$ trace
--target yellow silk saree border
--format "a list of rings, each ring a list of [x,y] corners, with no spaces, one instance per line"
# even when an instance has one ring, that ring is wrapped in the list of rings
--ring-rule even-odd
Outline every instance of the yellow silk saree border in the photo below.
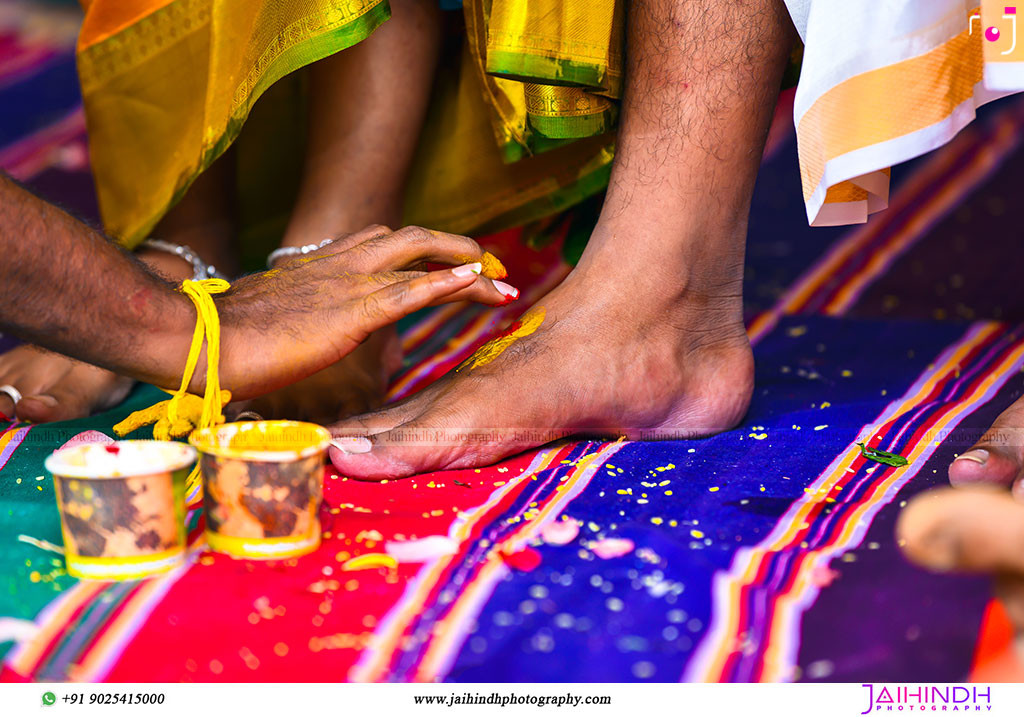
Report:
[[[563,146],[567,141],[604,134],[613,130],[618,109],[612,98],[617,98],[621,88],[621,11],[611,0],[604,0],[607,41],[601,42],[559,37],[554,31],[545,33],[536,31],[537,20],[505,5],[487,0],[466,0],[464,5],[469,49],[491,111],[495,137],[505,162],[510,163]]]
[[[273,84],[291,72],[360,42],[391,16],[387,0],[335,0],[313,4],[314,11],[290,21],[261,48],[257,57],[234,87],[220,87],[219,91],[231,93],[230,111],[214,121],[208,108],[203,121],[201,145],[196,155],[167,180],[174,183],[173,191],[156,206],[147,207],[145,214],[125,221],[117,220],[124,215],[109,205],[120,198],[105,196],[99,180],[101,210],[109,230],[126,246],[134,247],[144,239],[167,210],[181,198],[194,180],[217,159],[238,135],[255,101]],[[91,116],[90,108],[92,96],[101,95],[107,85],[167,52],[169,62],[173,61],[172,47],[196,33],[209,32],[213,19],[210,0],[175,0],[101,41],[80,50],[77,57],[80,82],[85,100],[88,123],[103,121],[101,117]],[[117,147],[99,148],[113,155],[118,151]],[[206,88],[208,97],[214,88]]]

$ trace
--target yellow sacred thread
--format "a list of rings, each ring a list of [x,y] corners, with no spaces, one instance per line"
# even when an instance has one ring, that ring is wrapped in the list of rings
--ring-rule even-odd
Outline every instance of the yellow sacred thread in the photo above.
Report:
[[[153,433],[155,440],[165,440],[186,435],[196,429],[209,427],[226,421],[221,411],[231,398],[230,391],[221,389],[219,377],[220,343],[220,325],[217,311],[212,295],[226,292],[230,287],[229,282],[219,279],[207,279],[199,281],[187,280],[181,284],[181,291],[193,301],[197,311],[197,320],[180,387],[169,400],[161,402],[147,409],[135,412],[112,428],[120,437],[150,423],[155,423]],[[188,392],[205,340],[207,348],[206,388],[202,399]],[[199,478],[198,464],[187,478],[189,491]]]

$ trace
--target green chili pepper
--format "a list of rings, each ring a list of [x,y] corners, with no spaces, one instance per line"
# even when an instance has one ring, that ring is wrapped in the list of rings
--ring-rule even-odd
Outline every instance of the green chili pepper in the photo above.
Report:
[[[898,467],[904,466],[909,463],[908,459],[900,455],[885,451],[866,447],[864,443],[856,443],[860,448],[862,456],[879,463],[891,466]]]

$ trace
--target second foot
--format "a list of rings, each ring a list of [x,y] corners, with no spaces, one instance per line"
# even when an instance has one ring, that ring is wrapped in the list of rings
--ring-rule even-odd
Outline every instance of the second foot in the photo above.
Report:
[[[251,411],[266,419],[289,419],[328,423],[379,407],[383,402],[389,378],[401,365],[401,347],[394,328],[378,330],[351,353],[336,364],[292,385],[262,397],[233,406],[239,411]]]
[[[0,355],[0,385],[11,385],[23,395],[16,407],[7,395],[0,395],[0,412],[24,421],[42,423],[82,418],[120,403],[130,392],[133,381],[106,370],[31,346],[20,346]]]

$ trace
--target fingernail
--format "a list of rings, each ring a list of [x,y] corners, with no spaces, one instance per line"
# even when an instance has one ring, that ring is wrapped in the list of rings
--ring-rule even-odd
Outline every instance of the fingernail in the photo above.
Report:
[[[370,452],[373,446],[372,442],[366,437],[336,437],[331,440],[331,443],[334,447],[347,454],[362,454]]]
[[[955,460],[966,460],[975,462],[980,464],[984,464],[988,461],[989,453],[986,449],[973,449],[957,457]]]
[[[477,275],[481,274],[482,268],[482,264],[478,262],[475,263],[467,264],[453,268],[452,273],[461,278],[463,278],[473,274]]]
[[[512,299],[517,299],[520,293],[518,289],[506,283],[499,280],[491,280],[497,290],[503,295]]]
[[[52,396],[45,394],[40,394],[26,397],[40,402],[47,406],[51,408],[56,407],[58,403],[57,399]]]

